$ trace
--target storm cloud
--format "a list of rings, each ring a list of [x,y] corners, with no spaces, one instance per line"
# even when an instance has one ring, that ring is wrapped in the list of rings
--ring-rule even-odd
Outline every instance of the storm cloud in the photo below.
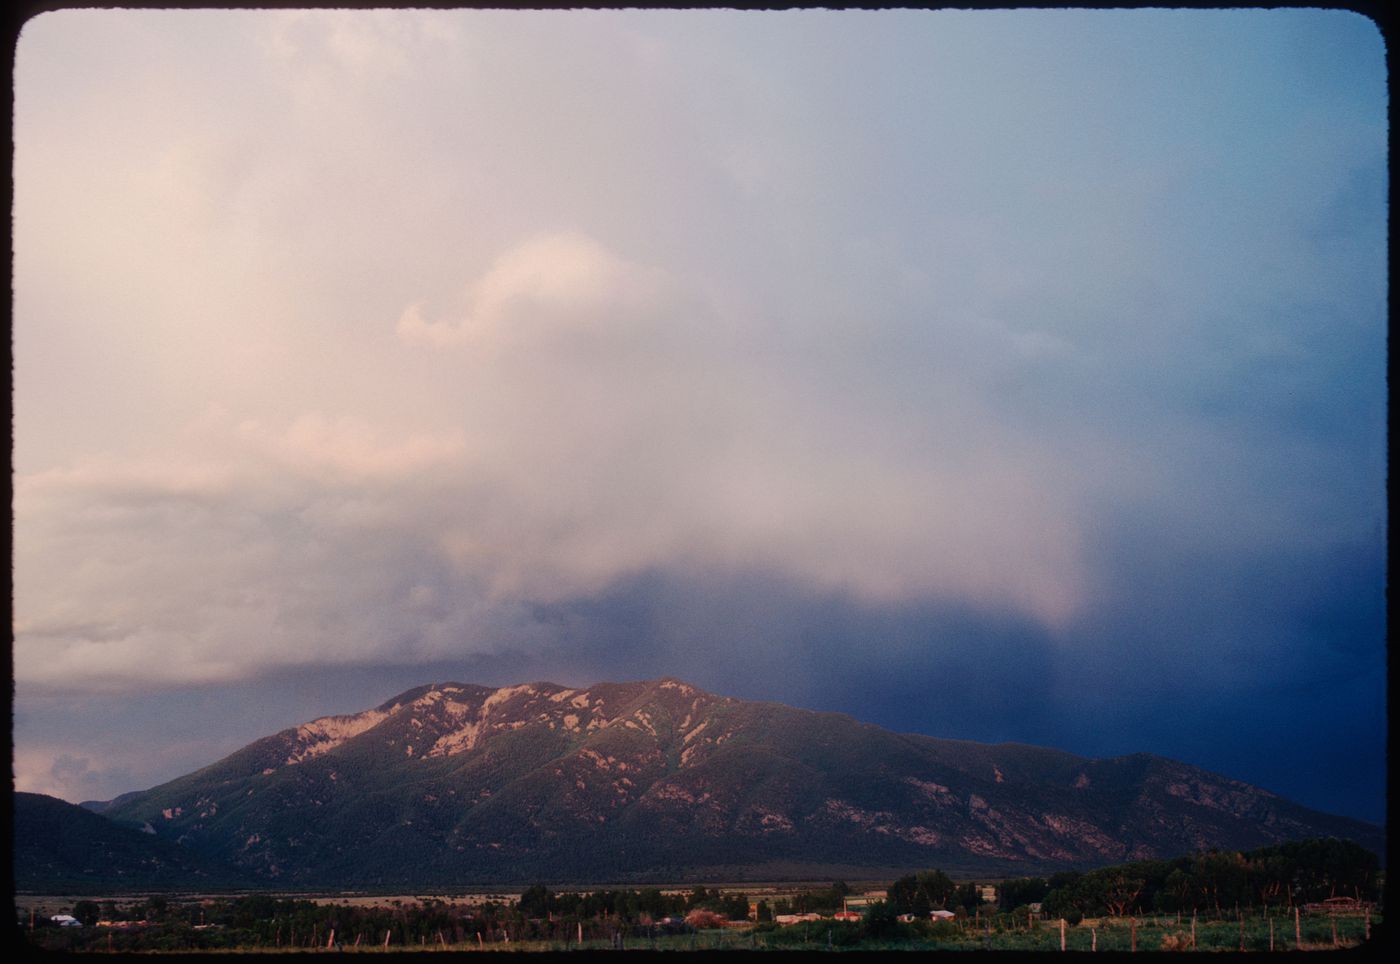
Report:
[[[182,772],[280,725],[361,708],[429,678],[576,683],[671,674],[723,693],[834,710],[903,730],[1112,753],[1149,750],[1199,763],[1340,812],[1378,818],[1383,805],[1386,386],[1386,97],[1381,35],[1364,17],[1324,11],[694,11],[58,11],[26,24],[16,61],[14,629],[19,786],[107,797]],[[1348,779],[1333,793],[1303,774],[1332,769],[1323,745],[1262,764],[1289,719],[1298,730],[1347,733]],[[186,750],[151,751],[159,720],[208,721]],[[64,715],[133,737],[106,736],[99,768]]]

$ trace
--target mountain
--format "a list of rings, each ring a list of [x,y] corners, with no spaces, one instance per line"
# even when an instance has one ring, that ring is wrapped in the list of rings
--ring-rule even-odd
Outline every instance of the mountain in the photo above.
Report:
[[[358,715],[325,717],[257,741],[213,765],[144,792],[124,795],[103,807],[106,817],[134,826],[150,825],[160,838],[279,886],[396,887],[541,880],[563,883],[886,875],[930,866],[968,875],[1017,875],[1175,855],[1212,847],[1246,849],[1291,839],[1338,835],[1381,853],[1384,832],[1369,824],[1312,811],[1258,788],[1149,754],[1098,760],[1021,744],[988,745],[891,732],[847,717],[713,695],[674,679],[568,688],[547,682],[496,688],[456,683],[422,685]]]
[[[172,841],[132,827],[122,826],[73,804],[46,795],[18,792],[13,794],[14,883],[17,891],[79,893],[247,886],[253,882],[233,868],[205,858]]]

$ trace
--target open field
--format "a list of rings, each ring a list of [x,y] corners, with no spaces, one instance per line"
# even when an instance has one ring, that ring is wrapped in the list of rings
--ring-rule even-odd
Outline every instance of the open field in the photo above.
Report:
[[[328,892],[324,891],[244,891],[197,893],[182,893],[149,891],[115,894],[18,894],[13,898],[16,909],[25,917],[32,910],[41,915],[59,913],[79,900],[134,902],[156,897],[184,903],[231,898],[256,893],[279,899],[309,900],[319,904],[343,904],[353,907],[365,907],[422,904],[438,901],[451,904],[480,905],[490,902],[503,903],[519,900],[524,889],[485,885],[478,887],[466,886],[449,892],[425,893],[377,893],[361,891]],[[753,900],[789,897],[813,887],[808,881],[781,881],[753,882],[747,882],[607,884],[562,885],[558,890],[585,893],[621,888],[632,890],[654,888],[667,895],[690,893],[697,886],[730,894],[742,894]],[[888,881],[850,881],[852,896],[884,896]]]

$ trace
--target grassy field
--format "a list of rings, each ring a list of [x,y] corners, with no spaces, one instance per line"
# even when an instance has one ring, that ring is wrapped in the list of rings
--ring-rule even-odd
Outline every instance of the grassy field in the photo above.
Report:
[[[1037,922],[1034,928],[987,933],[970,925],[943,924],[922,935],[909,928],[881,939],[862,937],[860,925],[822,921],[782,928],[752,926],[705,930],[683,935],[631,936],[577,942],[560,940],[442,943],[425,940],[422,944],[383,943],[365,936],[357,947],[353,935],[342,935],[338,949],[345,953],[366,954],[412,951],[497,953],[579,951],[801,951],[806,952],[979,950],[1060,952],[1061,932],[1058,922]],[[1303,916],[1300,923],[1302,943],[1296,942],[1293,917],[1255,917],[1240,921],[1197,921],[1193,932],[1190,918],[1178,923],[1174,917],[1102,920],[1064,928],[1064,949],[1071,951],[1237,951],[1258,952],[1350,948],[1365,944],[1368,922],[1360,917]],[[241,946],[201,953],[290,953],[309,949]],[[1381,918],[1373,917],[1368,924],[1374,938]]]

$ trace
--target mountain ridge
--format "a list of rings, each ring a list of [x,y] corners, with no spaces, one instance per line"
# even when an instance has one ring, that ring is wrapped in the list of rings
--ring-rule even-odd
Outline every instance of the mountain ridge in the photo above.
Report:
[[[96,893],[138,889],[164,889],[195,886],[204,888],[248,886],[255,883],[222,862],[209,860],[181,846],[134,827],[120,825],[87,808],[46,795],[16,791],[12,796],[13,816],[13,878],[16,890],[43,890],[73,893]]]
[[[1148,753],[1099,760],[1023,743],[988,744],[891,732],[842,714],[714,695],[673,677],[577,687],[541,681],[496,688],[450,681],[420,685],[359,713],[322,717],[268,736],[190,774],[100,806],[115,821],[141,825],[253,877],[298,884],[329,883],[378,885],[535,879],[697,879],[709,867],[819,866],[940,867],[984,874],[1015,874],[1167,856],[1215,846],[1240,849],[1309,836],[1341,836],[1383,850],[1381,828],[1308,810],[1263,789]]]

